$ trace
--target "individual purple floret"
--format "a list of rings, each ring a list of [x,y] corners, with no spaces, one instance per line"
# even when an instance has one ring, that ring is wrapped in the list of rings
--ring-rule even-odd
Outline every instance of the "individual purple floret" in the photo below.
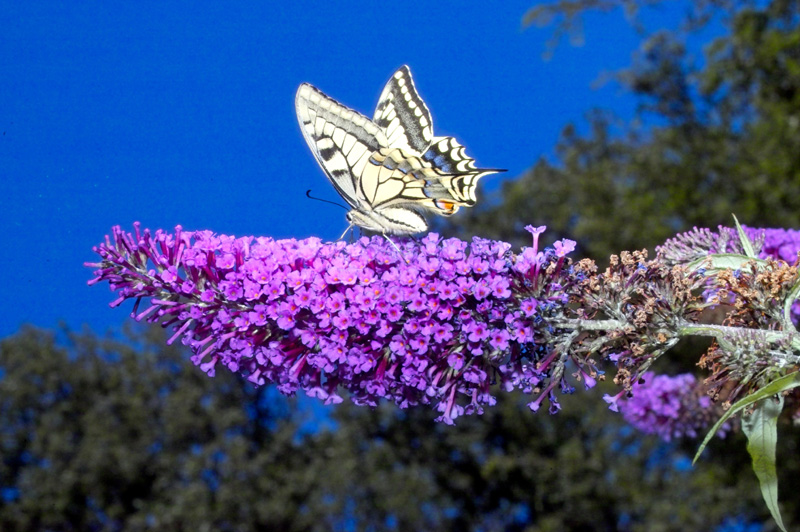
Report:
[[[481,413],[484,405],[495,404],[489,384],[499,383],[505,390],[518,388],[530,393],[543,389],[553,402],[555,384],[548,381],[551,365],[535,363],[554,360],[547,345],[548,319],[561,313],[572,285],[564,256],[574,248],[573,241],[560,241],[556,249],[538,250],[538,238],[544,228],[532,229],[535,245],[514,256],[506,243],[475,238],[471,243],[430,234],[419,240],[397,241],[397,249],[383,237],[362,238],[354,243],[324,243],[315,237],[303,240],[221,236],[206,232],[143,232],[136,223],[134,235],[115,227],[105,243],[94,248],[103,262],[87,265],[96,268],[91,285],[105,280],[119,296],[111,305],[116,307],[129,298],[135,300],[132,316],[173,328],[169,343],[180,340],[193,350],[193,361],[212,377],[219,366],[242,374],[258,386],[275,382],[282,393],[293,394],[299,389],[330,404],[342,401],[337,388],[345,388],[356,404],[373,405],[386,398],[403,407],[430,403],[442,414],[438,419],[450,424],[462,413]]]
[[[720,411],[698,385],[697,379],[692,374],[683,374],[675,376],[657,375],[652,372],[645,372],[642,380],[633,384],[632,396],[619,401],[619,408],[627,422],[643,432],[655,434],[665,441],[669,441],[675,438],[688,437],[695,438],[711,426],[719,416]],[[729,424],[725,423],[717,434],[723,438],[729,429]]]

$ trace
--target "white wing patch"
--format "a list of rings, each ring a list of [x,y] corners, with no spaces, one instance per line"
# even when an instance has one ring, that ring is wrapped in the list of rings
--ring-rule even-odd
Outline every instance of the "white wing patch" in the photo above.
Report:
[[[463,206],[473,206],[476,201],[475,190],[480,177],[502,170],[478,169],[459,143],[452,137],[434,137],[430,112],[416,90],[408,67],[402,66],[392,77],[384,88],[372,120],[344,106],[309,84],[301,84],[296,95],[296,113],[306,142],[331,183],[351,207],[347,217],[350,224],[384,234],[411,234],[425,231],[429,227],[418,210],[449,216]]]

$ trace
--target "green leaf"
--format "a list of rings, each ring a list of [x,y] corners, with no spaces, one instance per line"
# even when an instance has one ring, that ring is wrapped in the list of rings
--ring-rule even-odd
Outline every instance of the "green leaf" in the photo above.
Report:
[[[761,389],[736,402],[728,410],[714,425],[708,432],[700,446],[693,460],[693,464],[696,462],[710,440],[718,431],[722,424],[735,414],[752,404],[760,400],[780,393],[787,390],[800,386],[800,372],[795,372],[777,379]]]
[[[764,260],[751,258],[745,255],[729,253],[721,253],[719,254],[713,254],[703,258],[691,262],[688,266],[690,270],[695,271],[701,268],[705,268],[705,274],[710,276],[721,270],[731,269],[736,270],[741,269],[749,262],[753,261],[760,267],[768,263]]]
[[[783,408],[783,398],[780,394],[775,398],[767,398],[759,402],[751,414],[743,417],[742,422],[742,429],[748,440],[747,449],[752,459],[753,469],[759,481],[763,497],[772,516],[782,531],[786,530],[781,517],[778,502],[778,482],[776,468],[777,420]]]
[[[751,241],[744,231],[735,215],[732,215],[734,219],[740,241],[745,254],[746,255],[751,258],[756,258],[756,254],[753,245]]]

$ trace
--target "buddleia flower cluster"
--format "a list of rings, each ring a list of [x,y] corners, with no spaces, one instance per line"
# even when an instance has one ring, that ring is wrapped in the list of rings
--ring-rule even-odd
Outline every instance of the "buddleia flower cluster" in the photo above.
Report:
[[[735,228],[719,226],[716,231],[708,228],[694,228],[690,231],[678,234],[655,249],[662,261],[669,265],[679,264],[684,265],[694,261],[704,259],[713,254],[733,253],[740,254],[744,253],[740,239]],[[765,241],[765,231],[746,227],[744,231],[755,247],[760,250]]]
[[[302,240],[223,236],[205,232],[151,232],[136,225],[133,234],[116,227],[104,243],[93,249],[103,260],[87,265],[95,268],[92,284],[104,281],[119,295],[112,307],[133,299],[133,318],[160,323],[174,331],[169,343],[180,340],[193,351],[192,361],[212,377],[219,367],[240,373],[257,385],[275,383],[287,395],[301,390],[328,403],[340,403],[342,388],[357,405],[375,405],[384,398],[404,407],[432,403],[440,414],[438,419],[450,424],[461,414],[479,413],[495,403],[493,384],[506,391],[517,389],[537,396],[529,405],[535,411],[549,397],[551,410],[559,409],[554,390],[571,391],[562,367],[567,360],[554,356],[550,339],[553,320],[561,317],[582,276],[573,274],[568,257],[575,243],[566,239],[540,251],[538,241],[544,228],[530,228],[534,245],[512,255],[509,244],[475,238],[470,243],[429,234],[420,240],[390,241],[380,237],[362,238],[353,243],[325,243],[315,238]],[[590,368],[582,379],[588,386],[594,383]]]
[[[685,264],[699,258],[704,258],[711,254],[733,253],[738,254],[744,254],[740,238],[735,228],[719,226],[716,231],[705,228],[695,228],[690,231],[676,235],[657,248],[657,252],[667,263],[672,264],[678,263]],[[759,258],[764,259],[771,258],[781,260],[792,266],[796,263],[800,249],[800,230],[769,228],[754,228],[743,226],[743,230],[751,242]]]
[[[642,375],[642,379],[633,383],[631,395],[620,402],[620,410],[628,423],[643,432],[655,434],[665,441],[684,437],[695,438],[702,436],[721,414],[720,409],[705,392],[705,388],[694,375],[686,373],[673,376],[659,375],[650,371]],[[718,436],[723,437],[731,430],[733,424],[729,422],[724,424],[718,432]]]
[[[595,272],[593,263],[582,261],[575,268],[588,268],[580,281],[574,314],[560,326],[565,330],[572,330],[568,345],[563,345],[559,350],[572,352],[572,360],[608,360],[617,367],[614,382],[622,388],[618,395],[605,397],[612,410],[617,410],[620,398],[632,393],[633,384],[641,379],[651,366],[680,340],[684,325],[695,322],[706,304],[699,296],[704,282],[702,276],[693,273],[681,266],[668,266],[662,261],[648,258],[647,251],[625,252],[611,257],[609,266],[603,272]]]

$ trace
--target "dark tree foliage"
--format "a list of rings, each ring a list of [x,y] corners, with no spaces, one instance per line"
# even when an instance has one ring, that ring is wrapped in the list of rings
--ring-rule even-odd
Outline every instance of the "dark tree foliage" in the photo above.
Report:
[[[98,338],[90,334],[71,335],[68,347],[56,345],[53,333],[30,328],[0,342],[0,417],[2,456],[0,467],[0,530],[51,530],[55,531],[116,530],[314,530],[319,520],[302,509],[308,505],[324,506],[314,470],[325,455],[307,447],[298,434],[299,413],[290,424],[288,404],[270,389],[255,390],[225,371],[212,380],[189,363],[185,350],[166,346],[160,329],[144,329],[125,342]]]
[[[454,530],[559,531],[565,530],[624,531],[711,530],[730,516],[741,515],[766,520],[754,477],[743,473],[750,467],[746,455],[735,450],[726,465],[708,461],[691,471],[688,465],[694,444],[664,444],[636,433],[608,410],[597,394],[592,397],[580,394],[557,416],[529,412],[520,396],[501,396],[498,407],[477,418],[459,419],[456,428],[432,424],[424,411],[411,411],[400,417],[392,407],[374,411],[350,409],[336,410],[342,427],[361,427],[353,444],[362,446],[356,469],[361,482],[355,488],[361,496],[353,502],[357,515],[371,515],[389,511],[398,516],[399,530],[442,529]],[[384,483],[386,467],[425,479],[432,484],[428,492],[403,491],[398,485]],[[420,519],[420,513],[430,516],[425,522]]]
[[[713,528],[730,515],[764,519],[764,509],[741,441],[715,442],[699,467],[689,471],[688,460],[697,442],[667,445],[632,431],[599,400],[599,393],[580,393],[566,401],[564,412],[556,416],[529,412],[522,397],[499,395],[499,405],[480,417],[460,418],[455,428],[432,422],[434,413],[425,409],[402,411],[388,404],[374,411],[345,403],[332,410],[336,431],[323,431],[320,422],[332,421],[320,412],[309,427],[307,410],[276,395],[271,388],[256,390],[224,369],[211,379],[191,364],[182,348],[165,347],[161,329],[136,329],[127,342],[98,338],[89,333],[72,334],[66,347],[57,343],[53,333],[30,328],[0,342],[0,417],[2,456],[0,467],[0,530],[439,530],[700,530]],[[792,480],[781,478],[782,487],[790,488]],[[726,461],[717,460],[724,447]],[[787,517],[797,509],[787,505]],[[779,456],[795,451],[783,448]]]
[[[627,124],[598,109],[588,114],[590,132],[581,136],[573,124],[565,127],[558,145],[556,163],[542,160],[520,177],[506,182],[497,196],[461,218],[448,232],[460,235],[476,234],[528,245],[524,224],[548,225],[551,238],[566,237],[576,239],[582,253],[599,260],[625,249],[651,248],[677,232],[696,226],[730,225],[732,212],[750,226],[795,227],[800,223],[800,6],[796,0],[755,1],[698,1],[680,29],[647,35],[632,66],[615,77],[624,88],[637,96],[640,103],[637,119]],[[560,33],[570,32],[586,9],[624,7],[631,13],[660,1],[598,0],[553,1],[530,11],[528,23],[557,21]],[[694,57],[684,44],[696,29],[710,20],[720,20],[728,32],[707,45],[703,62]]]

